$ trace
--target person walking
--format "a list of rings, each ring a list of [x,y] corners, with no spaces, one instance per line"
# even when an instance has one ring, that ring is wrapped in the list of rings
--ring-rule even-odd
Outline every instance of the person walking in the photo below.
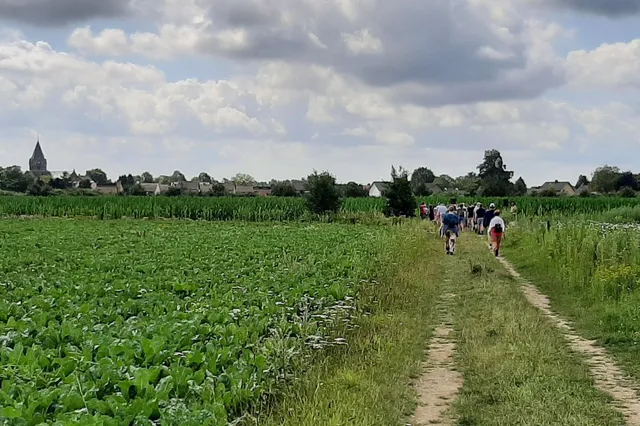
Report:
[[[429,219],[432,223],[435,219],[435,209],[433,205],[429,205],[428,207]]]
[[[467,225],[468,229],[474,230],[474,214],[476,206],[476,204],[470,204],[467,209],[468,210],[467,219]]]
[[[484,227],[483,224],[484,218],[486,211],[483,206],[482,203],[478,203],[478,207],[475,212],[475,214],[476,232],[480,235],[482,235],[484,231]]]
[[[487,230],[487,238],[489,247],[491,250],[491,239],[490,232],[488,232],[490,229],[490,223],[493,218],[495,214],[495,205],[494,203],[490,203],[489,208],[490,209],[485,212],[483,221],[484,229]]]
[[[447,213],[448,210],[446,206],[441,201],[436,208],[436,216],[439,228],[439,234],[442,238],[444,236],[443,227],[444,229],[443,221],[444,217]]]
[[[446,254],[451,255],[455,254],[455,248],[459,232],[460,218],[458,214],[455,206],[450,206],[447,213],[443,216],[443,234],[446,238],[445,243],[445,248]]]
[[[426,204],[423,201],[420,205],[420,216],[422,220],[424,220],[428,217],[428,213]]]
[[[506,230],[506,225],[501,215],[501,211],[497,209],[494,213],[494,216],[491,220],[489,226],[489,231],[490,239],[492,246],[492,250],[497,258],[500,252],[501,243],[504,237]]]
[[[460,232],[464,232],[466,226],[467,218],[466,220],[467,209],[464,203],[457,205],[457,213],[460,219]]]

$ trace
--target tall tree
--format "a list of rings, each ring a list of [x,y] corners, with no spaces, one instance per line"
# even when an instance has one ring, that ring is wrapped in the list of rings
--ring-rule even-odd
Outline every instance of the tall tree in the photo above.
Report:
[[[298,193],[293,185],[290,182],[284,181],[282,182],[276,182],[271,185],[271,195],[281,197],[297,197]]]
[[[632,189],[635,191],[639,189],[639,185],[637,180],[633,173],[629,171],[620,174],[616,185],[616,189],[619,190],[622,188],[627,187]]]
[[[590,186],[593,191],[599,192],[605,194],[616,191],[620,175],[620,171],[618,167],[605,165],[596,169],[593,174],[591,184]]]
[[[73,186],[72,182],[68,175],[66,173],[61,177],[53,179],[48,184],[52,187],[50,188],[58,189],[62,190],[70,188]]]
[[[154,183],[154,178],[152,174],[147,171],[145,171],[145,172],[141,174],[141,182],[144,183]]]
[[[401,167],[397,170],[392,166],[391,176],[392,180],[389,184],[386,193],[387,203],[385,209],[385,215],[390,216],[403,216],[411,217],[415,216],[415,211],[417,206],[415,198],[412,191],[411,184],[408,177],[408,172]]]
[[[171,183],[172,181],[170,176],[162,175],[161,175],[154,179],[154,183],[155,182],[166,185]]]
[[[80,181],[78,185],[78,188],[83,189],[91,189],[92,186],[91,181],[90,179],[84,179]]]
[[[586,175],[580,175],[577,182],[576,183],[575,187],[578,188],[583,186],[586,185],[588,186],[590,183]]]
[[[201,172],[198,177],[198,181],[208,183],[212,183],[212,179],[210,175],[208,173],[204,172]]]
[[[340,195],[336,185],[335,177],[328,172],[319,173],[315,172],[307,178],[309,192],[307,196],[307,204],[310,211],[317,214],[336,213],[340,208],[341,204]]]
[[[35,178],[30,172],[23,172],[19,166],[12,166],[5,168],[0,168],[0,189],[15,192],[25,192],[35,180]]]
[[[425,167],[420,167],[415,169],[411,175],[411,187],[414,193],[419,196],[428,195],[423,193],[427,190],[427,184],[433,183],[435,179],[434,173],[429,169]]]
[[[510,180],[513,176],[513,172],[507,170],[499,151],[494,149],[485,151],[483,162],[478,167],[481,184],[480,193],[485,196],[507,196],[512,186]]]
[[[466,175],[456,178],[454,182],[454,186],[466,194],[470,196],[475,196],[477,193],[480,186],[480,180],[475,172],[471,172]]]
[[[106,173],[102,170],[98,168],[94,168],[96,169],[87,170],[85,174],[88,177],[94,182],[99,185],[105,185],[109,183],[109,181]]]
[[[352,181],[347,183],[343,188],[343,196],[350,198],[358,198],[365,197],[369,194],[363,187],[363,186],[357,183]]]
[[[169,178],[170,181],[174,183],[182,182],[186,182],[187,180],[184,174],[179,171],[180,170],[175,170]]]
[[[522,196],[526,194],[527,192],[527,186],[525,182],[522,177],[519,177],[515,184],[514,189],[514,194],[518,196]]]
[[[135,178],[130,174],[128,175],[122,175],[118,178],[118,182],[120,182],[126,194],[127,193],[128,194],[130,190],[136,183]]]
[[[238,173],[230,180],[233,182],[237,185],[240,186],[248,186],[253,185],[257,182],[256,181],[252,176],[248,174]]]

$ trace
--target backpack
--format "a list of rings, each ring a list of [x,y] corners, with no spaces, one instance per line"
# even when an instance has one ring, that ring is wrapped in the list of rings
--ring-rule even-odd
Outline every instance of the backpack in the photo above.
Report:
[[[494,227],[494,232],[497,233],[502,233],[503,231],[502,225],[499,223],[497,223]]]

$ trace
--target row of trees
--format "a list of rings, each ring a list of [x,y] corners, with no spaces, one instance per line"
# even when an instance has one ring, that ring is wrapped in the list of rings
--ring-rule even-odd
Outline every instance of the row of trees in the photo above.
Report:
[[[640,174],[635,174],[630,171],[621,172],[618,167],[606,165],[598,168],[594,171],[591,182],[585,175],[580,175],[575,186],[578,188],[586,185],[589,189],[589,191],[604,194],[611,194],[615,193],[622,196],[630,197],[635,196],[640,189]]]
[[[461,193],[472,196],[478,195],[491,196],[525,195],[527,191],[526,184],[521,176],[515,183],[511,182],[514,172],[507,170],[499,151],[495,150],[485,151],[484,160],[477,168],[478,172],[471,172],[463,176],[453,178],[447,175],[436,176],[431,170],[425,167],[416,168],[411,175],[405,170],[397,171],[398,175],[405,175],[409,180],[412,193],[416,196],[426,196],[431,195],[430,184],[434,184],[444,191],[454,193]]]
[[[404,169],[395,171],[397,178],[405,177],[409,183],[409,188],[414,196],[427,196],[432,194],[432,183],[447,193],[486,196],[519,196],[527,194],[527,185],[521,177],[512,183],[513,171],[508,170],[499,151],[490,150],[485,152],[483,162],[477,166],[478,170],[456,178],[446,175],[437,176],[428,167],[419,167],[410,174]],[[104,171],[98,168],[87,170],[82,179],[69,175],[46,181],[38,179],[29,172],[23,172],[19,166],[0,168],[0,190],[35,194],[45,194],[55,189],[64,190],[77,186],[82,189],[91,187],[91,181],[101,186],[113,183]],[[611,166],[603,166],[594,171],[591,182],[585,175],[581,175],[576,183],[576,187],[587,185],[590,192],[609,194],[617,193],[626,196],[635,196],[636,191],[640,191],[640,174],[634,174],[629,171],[621,172],[619,168]],[[230,182],[240,186],[270,187],[273,196],[300,196],[300,187],[308,185],[308,178],[297,181],[282,181],[258,182],[249,174],[240,173],[229,179],[222,179],[221,183],[214,179],[204,171],[190,180],[214,184],[212,195],[225,195],[224,184]],[[155,177],[147,171],[139,175],[123,175],[118,178],[129,195],[143,195],[144,191],[138,183],[150,183],[173,184],[187,181],[186,175],[176,169],[172,174]],[[362,185],[355,182],[340,184],[334,183],[341,197],[364,197],[368,195]],[[169,195],[179,195],[180,189],[173,189]]]

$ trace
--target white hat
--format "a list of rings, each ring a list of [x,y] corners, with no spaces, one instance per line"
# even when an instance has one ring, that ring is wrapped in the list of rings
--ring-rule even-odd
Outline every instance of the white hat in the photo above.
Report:
[[[495,204],[494,203],[490,203],[489,207],[491,208],[495,208]]]

